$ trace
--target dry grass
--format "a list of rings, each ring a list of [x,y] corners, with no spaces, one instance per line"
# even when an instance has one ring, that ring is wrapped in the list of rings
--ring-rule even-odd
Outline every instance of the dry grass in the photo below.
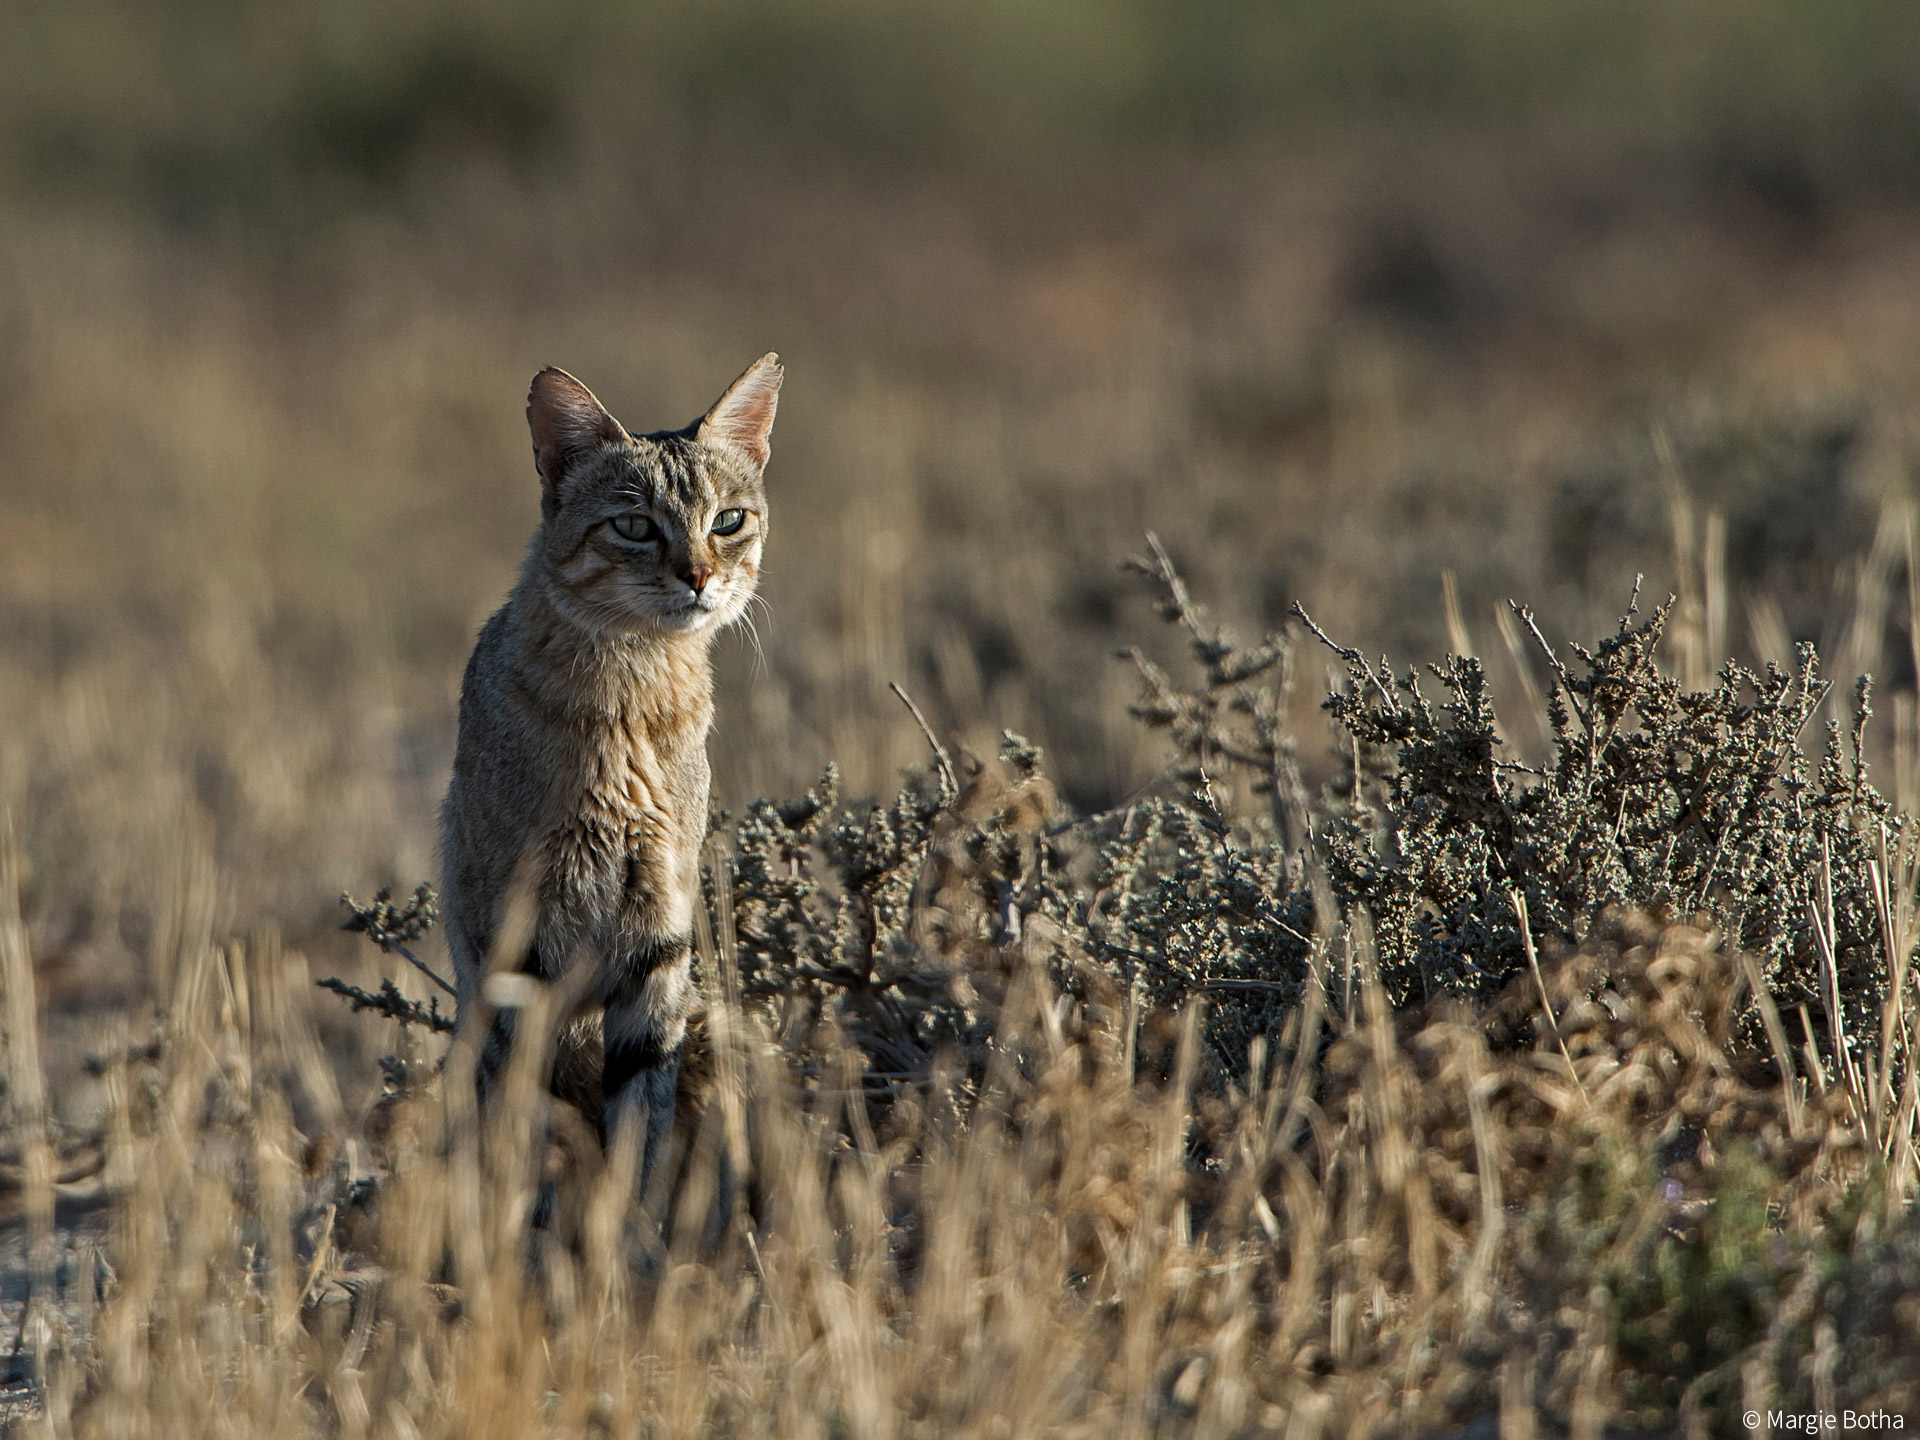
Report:
[[[1838,1083],[1781,1082],[1730,1041],[1743,973],[1709,933],[1630,920],[1512,991],[1488,1014],[1391,1012],[1364,956],[1350,1022],[1313,998],[1250,1057],[1246,1087],[1199,1097],[1196,1015],[1144,1017],[1113,993],[1075,1004],[1044,987],[1045,965],[1002,953],[1015,975],[984,1073],[951,1066],[877,1092],[851,1057],[806,1083],[751,1019],[715,999],[666,1245],[544,1100],[523,1054],[488,1114],[474,1113],[470,1051],[456,1042],[442,1077],[417,1064],[362,1121],[294,1129],[315,1042],[278,952],[187,940],[162,1042],[110,1056],[100,1237],[52,1265],[52,1155],[33,1116],[29,977],[8,919],[9,1042],[32,1278],[22,1363],[44,1385],[45,1409],[21,1433],[96,1435],[1295,1435],[1433,1432],[1602,1434],[1642,1428],[1728,1434],[1740,1408],[1913,1411],[1920,1402],[1913,1155],[1877,1166],[1871,1135]],[[748,1201],[721,1230],[709,1223],[723,1151]],[[550,1223],[530,1229],[542,1178],[557,1176],[563,1199]],[[1546,998],[1558,1020],[1516,1044]]]

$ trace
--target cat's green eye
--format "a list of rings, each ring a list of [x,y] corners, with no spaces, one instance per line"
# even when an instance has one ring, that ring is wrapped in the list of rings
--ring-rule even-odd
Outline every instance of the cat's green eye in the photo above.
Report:
[[[656,538],[657,530],[649,517],[635,513],[617,515],[611,519],[611,525],[617,534],[630,541],[640,542]]]
[[[715,535],[727,536],[737,533],[745,523],[746,511],[736,508],[722,511],[715,518],[711,531]]]

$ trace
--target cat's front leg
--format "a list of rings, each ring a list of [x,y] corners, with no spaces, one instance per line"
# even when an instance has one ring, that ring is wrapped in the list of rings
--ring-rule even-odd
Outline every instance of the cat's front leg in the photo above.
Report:
[[[626,1126],[633,1125],[642,1144],[638,1194],[651,1201],[650,1182],[669,1152],[677,1095],[679,1054],[693,1000],[690,940],[658,941],[611,970],[604,998],[603,1130],[610,1150]]]

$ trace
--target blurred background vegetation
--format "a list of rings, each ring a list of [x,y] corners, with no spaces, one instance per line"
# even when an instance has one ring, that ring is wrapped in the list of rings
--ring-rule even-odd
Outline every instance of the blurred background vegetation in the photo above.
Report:
[[[1920,10],[1896,0],[1287,0],[671,1],[662,4],[15,0],[0,61],[0,789],[23,850],[35,957],[58,1006],[142,996],[209,930],[275,928],[331,971],[364,963],[334,930],[336,892],[430,877],[460,669],[478,624],[506,592],[537,509],[522,411],[527,377],[548,362],[574,370],[634,426],[687,421],[753,356],[778,347],[790,368],[775,444],[763,649],[725,642],[716,777],[724,803],[798,790],[834,758],[855,793],[888,789],[921,747],[887,680],[984,754],[1002,725],[1034,737],[1073,804],[1092,809],[1134,793],[1162,759],[1124,713],[1133,683],[1114,646],[1171,644],[1117,564],[1153,526],[1198,592],[1245,633],[1279,625],[1296,599],[1347,643],[1427,660],[1461,639],[1487,647],[1497,697],[1522,695],[1527,677],[1492,643],[1496,601],[1527,600],[1555,640],[1609,630],[1636,573],[1705,604],[1707,645],[1764,660],[1809,637],[1895,695],[1916,685],[1905,587],[1920,333]],[[1317,673],[1296,690],[1309,778],[1321,761]]]

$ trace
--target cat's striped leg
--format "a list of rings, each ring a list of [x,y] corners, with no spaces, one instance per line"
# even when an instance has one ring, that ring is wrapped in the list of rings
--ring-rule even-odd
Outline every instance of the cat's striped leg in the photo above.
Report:
[[[603,1131],[610,1148],[625,1126],[634,1125],[642,1144],[638,1193],[650,1200],[649,1182],[668,1154],[677,1097],[679,1054],[693,1000],[691,941],[682,939],[657,942],[609,975],[604,1000]]]

